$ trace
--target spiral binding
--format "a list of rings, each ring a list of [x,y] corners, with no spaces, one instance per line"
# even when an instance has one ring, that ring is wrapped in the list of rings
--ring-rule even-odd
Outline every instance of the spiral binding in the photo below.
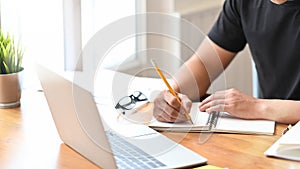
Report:
[[[210,130],[214,127],[216,127],[219,117],[220,112],[212,112],[214,113],[210,113],[206,124],[207,125],[209,126],[209,130]]]

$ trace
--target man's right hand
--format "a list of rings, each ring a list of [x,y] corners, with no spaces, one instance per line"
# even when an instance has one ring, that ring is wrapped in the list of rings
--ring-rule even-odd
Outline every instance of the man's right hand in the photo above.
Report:
[[[191,107],[192,105],[192,101],[185,95],[178,93],[178,97],[179,97],[182,103],[179,102],[176,98],[176,97],[171,94],[168,90],[163,90],[165,91],[161,91],[154,101],[154,107],[153,114],[155,118],[159,121],[166,122],[181,122],[189,120],[187,119],[185,114],[190,112]]]

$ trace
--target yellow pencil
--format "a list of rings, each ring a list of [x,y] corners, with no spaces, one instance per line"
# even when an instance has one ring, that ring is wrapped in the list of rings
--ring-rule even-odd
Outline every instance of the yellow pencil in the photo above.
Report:
[[[170,85],[166,79],[162,72],[153,59],[151,59],[151,62],[157,72],[168,88],[172,95],[176,97],[177,100],[181,105],[182,103],[176,92],[174,90]],[[190,113],[185,113],[187,119],[193,124],[192,120],[189,114]]]

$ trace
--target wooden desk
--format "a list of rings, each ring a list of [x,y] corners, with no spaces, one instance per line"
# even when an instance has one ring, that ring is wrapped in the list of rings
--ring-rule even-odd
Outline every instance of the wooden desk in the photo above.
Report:
[[[21,107],[12,109],[0,109],[0,168],[3,169],[93,169],[99,168],[61,142],[58,135],[45,99],[43,93],[34,91],[25,91],[22,96]],[[187,134],[181,133],[162,133],[175,140],[183,138],[180,143],[200,154],[208,159],[208,164],[234,169],[235,168],[300,168],[300,162],[265,157],[263,153],[267,148],[279,138],[282,130],[287,125],[277,124],[276,129],[276,133],[274,136],[256,135],[220,134],[213,134],[209,140],[203,144],[198,143],[199,133],[191,133]]]

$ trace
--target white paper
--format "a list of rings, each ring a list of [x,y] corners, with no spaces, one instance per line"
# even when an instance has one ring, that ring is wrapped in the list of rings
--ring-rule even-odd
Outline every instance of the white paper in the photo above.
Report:
[[[276,157],[293,160],[300,161],[300,122],[299,122],[288,131],[279,139],[265,152],[265,155],[270,156]]]

